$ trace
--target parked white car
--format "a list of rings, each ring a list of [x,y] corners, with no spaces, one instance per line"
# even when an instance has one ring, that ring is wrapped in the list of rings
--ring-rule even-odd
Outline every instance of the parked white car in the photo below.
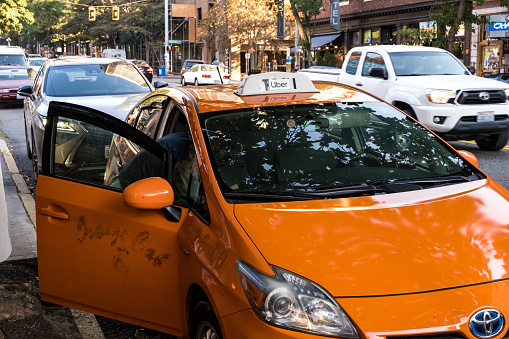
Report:
[[[181,83],[184,87],[188,84],[194,84],[195,86],[204,85],[230,84],[230,78],[229,74],[221,71],[218,66],[210,64],[197,64],[192,66],[190,70],[182,74],[181,79]]]

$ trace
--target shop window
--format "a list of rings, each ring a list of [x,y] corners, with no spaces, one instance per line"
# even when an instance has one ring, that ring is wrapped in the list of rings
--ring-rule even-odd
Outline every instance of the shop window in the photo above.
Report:
[[[363,37],[363,44],[370,44],[372,41],[372,31],[370,30],[364,30]]]
[[[361,32],[359,31],[354,31],[356,32],[352,32],[352,44],[355,45],[359,45],[360,43],[360,38]]]
[[[371,43],[374,44],[379,44],[380,42],[380,29],[372,29],[371,32]]]

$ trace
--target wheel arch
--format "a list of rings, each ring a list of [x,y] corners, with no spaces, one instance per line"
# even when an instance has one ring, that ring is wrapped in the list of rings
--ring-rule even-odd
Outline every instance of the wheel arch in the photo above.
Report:
[[[214,305],[211,300],[208,296],[206,292],[198,284],[194,283],[189,287],[185,302],[185,312],[186,332],[189,333],[191,326],[191,320],[194,309],[197,304],[201,301],[205,301],[209,303],[213,308],[215,313],[217,314]]]

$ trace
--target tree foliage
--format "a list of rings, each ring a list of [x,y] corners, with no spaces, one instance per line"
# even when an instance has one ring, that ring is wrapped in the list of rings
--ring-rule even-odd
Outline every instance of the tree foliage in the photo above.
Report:
[[[313,31],[310,25],[311,20],[322,11],[323,5],[323,0],[290,0],[291,10],[293,14],[297,24],[299,31],[299,43],[305,51],[308,63],[311,63],[311,40],[313,33]]]
[[[10,33],[11,31],[18,32],[23,28],[23,23],[33,23],[34,19],[33,14],[26,8],[27,4],[26,0],[3,0],[0,4],[0,34]]]
[[[38,41],[46,41],[48,42],[56,40],[61,32],[61,27],[69,18],[70,12],[67,3],[56,0],[28,0],[27,6],[27,10],[33,13],[34,19],[33,23],[24,23],[23,27],[23,31],[33,36]]]

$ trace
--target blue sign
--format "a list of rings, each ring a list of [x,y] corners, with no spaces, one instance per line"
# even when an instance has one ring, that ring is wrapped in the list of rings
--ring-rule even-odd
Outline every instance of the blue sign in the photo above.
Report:
[[[492,31],[509,30],[509,22],[490,22],[489,25],[489,30]]]
[[[332,28],[333,29],[337,31],[341,30],[340,29],[340,0],[331,0],[330,5],[330,24]]]

